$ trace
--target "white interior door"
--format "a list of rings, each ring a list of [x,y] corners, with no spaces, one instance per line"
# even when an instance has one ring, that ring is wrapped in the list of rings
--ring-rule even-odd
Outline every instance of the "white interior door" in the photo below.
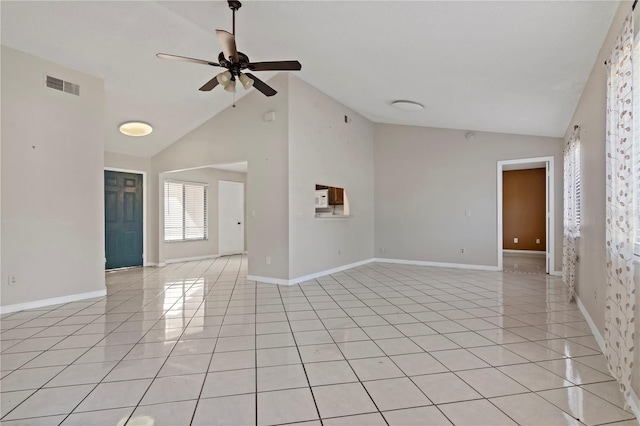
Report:
[[[244,222],[244,183],[225,181],[219,181],[218,203],[219,207],[219,255],[225,255],[238,254],[244,252],[244,231],[245,227]]]

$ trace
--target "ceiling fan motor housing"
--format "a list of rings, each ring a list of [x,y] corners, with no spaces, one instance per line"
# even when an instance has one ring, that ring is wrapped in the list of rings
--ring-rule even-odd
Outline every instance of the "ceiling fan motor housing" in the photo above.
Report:
[[[236,63],[234,63],[225,58],[223,52],[219,52],[218,61],[220,65],[228,69],[234,76],[237,76],[242,72],[240,71],[248,68],[250,63],[248,56],[241,52],[237,52],[239,61]]]

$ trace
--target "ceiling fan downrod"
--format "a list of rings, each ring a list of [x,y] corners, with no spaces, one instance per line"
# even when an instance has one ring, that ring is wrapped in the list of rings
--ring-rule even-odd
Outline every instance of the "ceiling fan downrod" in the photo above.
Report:
[[[232,11],[232,34],[235,35],[235,14],[238,9],[242,6],[240,1],[234,0],[228,0],[228,3],[229,7]]]

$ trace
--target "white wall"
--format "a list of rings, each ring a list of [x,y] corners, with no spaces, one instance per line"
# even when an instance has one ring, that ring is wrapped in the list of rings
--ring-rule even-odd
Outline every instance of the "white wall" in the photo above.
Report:
[[[1,229],[2,239],[2,275],[1,280],[2,306],[105,290],[104,261],[103,153],[104,149],[104,86],[102,80],[2,46],[1,82],[2,86],[1,101],[2,116],[1,137],[2,163],[1,169],[2,193]],[[79,97],[44,87],[45,73],[81,85]],[[18,285],[8,286],[8,275],[16,276]]]
[[[373,258],[373,123],[291,74],[289,78],[289,211],[289,278],[292,279],[368,259]],[[316,183],[345,188],[349,200],[351,217],[347,219],[316,219],[314,201]],[[345,124],[344,115],[349,117],[350,122]]]
[[[605,61],[611,53],[615,39],[619,34],[624,20],[631,6],[631,2],[622,2],[599,54],[570,124],[565,135],[565,142],[569,138],[574,124],[580,125],[582,197],[581,234],[579,242],[579,260],[577,273],[576,292],[601,334],[604,335],[605,302],[606,294],[605,211],[605,170],[606,164],[605,157],[606,123],[605,118],[607,81]],[[640,351],[636,344],[635,359],[635,371],[633,385],[636,393],[640,394]],[[638,310],[640,306],[640,291],[636,290],[636,343],[640,332],[640,322],[638,318]],[[636,273],[636,286],[640,286],[640,273]],[[636,271],[640,270],[640,262],[636,262]]]
[[[169,242],[163,242],[164,246],[164,251],[167,261],[196,257],[219,255],[219,213],[218,186],[220,180],[246,183],[246,173],[240,173],[207,168],[192,170],[165,174],[165,178],[173,180],[204,183],[208,184],[207,202],[208,235],[208,239],[201,241]]]
[[[555,180],[556,234],[555,255],[556,269],[560,269],[562,253],[562,139],[478,132],[473,142],[465,140],[465,131],[384,124],[376,124],[375,132],[375,257],[384,258],[488,266],[497,266],[497,161],[548,156],[555,156]],[[471,210],[471,217],[465,217],[465,210]],[[459,253],[462,247],[466,253]]]
[[[210,165],[248,161],[247,186],[247,208],[249,215],[247,230],[247,246],[250,247],[248,268],[251,275],[285,279],[289,272],[288,223],[288,87],[286,74],[279,74],[268,81],[279,93],[272,97],[266,97],[255,89],[237,101],[237,108],[229,107],[194,130],[152,158],[149,196],[149,205],[162,206],[162,182],[164,172],[188,169]],[[163,244],[158,244],[163,226],[160,207],[153,214],[150,223],[152,245],[150,249],[151,261],[162,262],[167,258]],[[276,112],[276,121],[263,122],[263,115],[270,111]],[[216,92],[216,96],[228,96],[230,106],[233,98],[230,94]],[[266,255],[272,258],[270,266],[265,263]],[[213,96],[211,92],[202,96]]]
[[[110,152],[104,152],[104,168],[115,168],[147,172],[150,172],[151,162],[150,158],[142,157]],[[131,137],[131,143],[136,143],[135,138]]]

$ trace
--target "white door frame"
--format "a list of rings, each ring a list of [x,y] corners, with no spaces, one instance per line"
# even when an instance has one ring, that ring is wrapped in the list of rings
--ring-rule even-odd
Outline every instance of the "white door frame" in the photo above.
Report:
[[[128,169],[109,167],[104,167],[104,171],[109,171],[129,173],[140,174],[142,175],[143,183],[142,182],[143,190],[143,256],[143,266],[149,266],[147,259],[147,171]],[[103,225],[106,226],[106,225],[103,219]],[[103,183],[103,192],[104,190],[104,181]]]
[[[503,169],[505,165],[513,165],[542,162],[546,163],[546,230],[547,234],[546,245],[546,272],[551,275],[555,273],[555,209],[554,178],[555,172],[553,155],[546,157],[541,157],[507,160],[502,160],[497,162],[497,238],[498,270],[503,271]]]
[[[246,186],[244,182],[231,181],[227,180],[219,180],[218,183],[218,253],[222,256],[232,254],[238,254],[236,253],[222,253],[221,241],[222,217],[220,213],[220,209],[222,204],[220,193],[221,195],[220,187],[225,184],[229,184],[240,185],[242,188],[242,212],[240,220],[242,221],[241,227],[242,231],[241,247],[242,247],[241,253],[244,253],[245,249],[246,213],[246,195],[245,190]]]

